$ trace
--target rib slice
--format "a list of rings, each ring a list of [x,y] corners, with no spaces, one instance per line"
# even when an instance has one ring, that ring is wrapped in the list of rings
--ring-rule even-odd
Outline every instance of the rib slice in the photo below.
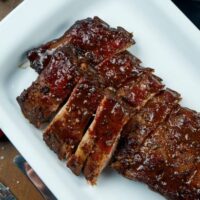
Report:
[[[108,164],[113,153],[114,152],[121,134],[122,129],[127,122],[128,118],[126,118],[126,121],[120,123],[120,119],[117,118],[114,113],[114,119],[107,117],[110,119],[106,124],[106,130],[105,127],[102,131],[103,124],[105,120],[104,119],[100,121],[96,120],[97,122],[97,127],[94,128],[93,133],[95,136],[95,142],[92,151],[87,159],[84,169],[84,175],[91,185],[96,184],[97,180],[105,166]],[[161,84],[161,79],[155,76],[150,73],[148,73],[141,76],[141,80],[135,84],[132,85],[132,87],[129,87],[131,95],[132,95],[130,100],[132,104],[131,105],[135,108],[131,109],[132,111],[132,116],[137,111],[141,109],[141,107],[145,105],[147,101],[160,91],[163,87],[162,82]],[[113,128],[118,125],[121,128],[116,131],[112,132],[110,131],[115,129]],[[110,139],[109,137],[110,133],[112,133]],[[106,149],[106,143],[108,147]],[[130,109],[128,108],[128,109],[130,113]],[[105,106],[104,110],[107,107]],[[128,90],[125,91],[128,92]],[[108,134],[108,139],[107,137]]]
[[[48,66],[40,75],[35,82],[33,82],[31,86],[27,89],[23,91],[21,95],[17,99],[19,104],[25,117],[33,124],[37,127],[41,127],[42,124],[49,121],[53,116],[63,102],[67,99],[75,85],[80,78],[80,74],[78,69],[78,65],[76,53],[75,49],[71,46],[66,46],[57,51],[52,58],[52,59]]]
[[[106,103],[107,99],[108,98],[104,97],[101,102],[97,109],[97,111],[94,119],[87,131],[83,137],[75,153],[69,159],[67,163],[67,166],[71,169],[74,174],[79,175],[81,171],[87,157],[91,151],[95,140],[95,135],[93,134],[93,130],[98,123],[96,120],[96,119],[100,118],[102,112]],[[102,128],[103,130],[103,127]]]
[[[133,112],[140,109],[141,106],[151,97],[161,90],[163,87],[162,82],[161,84],[160,79],[154,78],[154,74],[153,76],[150,71],[149,73],[142,74],[138,81],[132,82],[133,85],[137,85],[137,90],[135,90],[135,107],[132,106],[132,108],[128,108]],[[98,118],[99,114],[96,114],[96,116],[93,122],[81,141],[75,153],[70,159],[68,163],[68,165],[76,175],[79,175],[89,154],[91,153],[93,147],[94,141],[94,135],[90,134],[92,132],[96,125],[96,118]],[[104,108],[104,101],[102,101],[97,111],[97,113],[101,113],[101,110],[105,109]],[[141,96],[141,92],[145,93],[143,101],[141,101],[142,94]],[[151,90],[153,89],[150,87],[155,87],[155,85],[157,86],[155,90]],[[145,91],[144,89],[144,84],[147,84],[146,89]],[[132,94],[134,94],[134,90],[132,90]],[[137,101],[139,97],[140,101]],[[130,88],[132,89],[132,87],[128,87]],[[134,99],[132,99],[133,103]],[[122,95],[121,92],[120,95]]]
[[[156,76],[151,73],[151,69],[146,69],[146,72],[144,73],[140,76],[138,81],[134,83],[132,82],[127,83],[127,84],[120,88],[117,92],[117,96],[121,98],[126,103],[131,107],[135,109],[139,109],[146,104],[146,102],[150,99],[161,90],[164,86],[161,81],[163,80]]]
[[[81,78],[76,86],[67,102],[61,109],[47,128],[44,133],[43,137],[47,145],[58,154],[59,158],[62,159],[68,158],[74,151],[82,138],[84,132],[89,122],[96,110],[100,102],[103,97],[100,91],[102,86],[95,80],[90,77],[85,78]]]
[[[44,122],[48,122],[49,120],[55,113],[62,103],[66,100],[77,81],[80,77],[80,69],[85,74],[89,74],[89,70],[83,71],[80,62],[76,58],[78,57],[76,48],[72,46],[66,46],[61,49],[57,50],[51,61],[48,66],[40,75],[36,82],[34,82],[32,86],[23,92],[19,98],[18,96],[18,101],[24,114],[35,126],[40,127]],[[125,51],[114,56],[107,61],[100,64],[96,67],[96,72],[90,72],[107,86],[107,87],[112,86],[116,88],[124,84],[129,80],[133,80],[140,76],[143,72],[147,70],[139,66],[140,61],[129,53]],[[115,73],[115,76],[108,75],[110,72],[109,65]],[[123,76],[119,74],[121,70],[120,68],[124,68]],[[68,62],[67,55],[73,62],[73,63]],[[50,103],[49,108],[45,103]],[[63,95],[60,97],[61,93]]]
[[[135,166],[135,162],[141,159],[140,154],[140,146],[142,145],[146,138],[148,138],[151,133],[156,130],[156,129],[169,115],[173,108],[177,105],[180,100],[180,95],[176,92],[169,89],[162,91],[155,96],[149,101],[147,103],[136,115],[131,118],[124,128],[122,134],[117,151],[116,152],[113,159],[112,167],[122,174],[128,178],[132,179],[135,175],[136,170]]]
[[[101,62],[105,59],[113,55],[126,49],[131,45],[135,43],[132,38],[132,34],[128,32],[124,29],[120,27],[112,28],[106,23],[98,17],[89,18],[75,22],[75,24],[65,32],[65,34],[60,38],[47,43],[38,48],[36,48],[28,52],[28,59],[30,60],[31,66],[34,69],[39,73],[48,65],[55,50],[68,44],[71,44],[77,48],[79,53],[79,57],[85,58],[89,61],[91,65],[95,65]]]
[[[200,114],[187,108],[185,108],[178,106],[171,114],[168,120],[162,125],[149,137],[145,141],[140,150],[141,160],[137,164],[137,168],[133,167],[132,170],[133,178],[145,182],[153,189],[164,195],[168,198],[176,200],[181,199],[192,199],[196,200],[200,198],[199,174],[200,158],[199,160],[200,150]]]
[[[125,84],[126,82],[131,80],[132,82],[137,80],[141,75],[143,73],[148,70],[141,67],[140,66],[140,60],[126,51],[121,53],[117,54],[110,59],[104,62],[103,62],[95,67],[96,73],[96,74],[100,80],[101,79],[105,86],[114,88],[115,89]],[[86,158],[88,154],[84,154],[87,148],[87,139],[89,135],[87,133],[82,140],[75,154],[70,157],[67,164],[70,169],[77,175],[81,174],[80,173]],[[121,72],[123,67],[123,75],[121,75]],[[112,70],[112,74],[111,76],[111,72]]]
[[[139,180],[141,179],[141,174],[146,174],[147,180],[143,180],[151,187],[169,198],[174,199],[199,199],[200,195],[198,182],[195,182],[195,178],[199,171],[199,159],[200,147],[199,143],[200,137],[200,114],[186,108],[179,107],[173,111],[168,121],[164,125],[159,127],[157,131],[149,138],[145,142],[141,149],[144,154],[144,159],[151,157],[146,165],[144,165],[144,169],[140,170],[136,178]],[[159,162],[159,166],[154,169],[154,171],[151,170],[151,166],[156,166]],[[159,144],[156,150],[152,147]],[[154,179],[154,174],[156,176]],[[159,172],[162,170],[162,173]]]
[[[104,81],[105,86],[109,87],[113,87],[114,89],[118,89],[124,85],[128,82],[133,81],[135,81],[137,77],[138,77],[148,69],[146,69],[140,66],[141,61],[127,51],[125,51],[115,55],[108,60],[106,60],[95,67],[96,72],[99,77]]]
[[[109,161],[115,149],[119,139],[121,131],[126,122],[128,121],[129,115],[120,103],[115,100],[111,99],[105,97],[102,102],[93,123],[91,128],[89,130],[89,134],[95,139],[93,148],[87,160],[84,170],[84,174],[86,178],[90,184],[95,184],[99,175]]]

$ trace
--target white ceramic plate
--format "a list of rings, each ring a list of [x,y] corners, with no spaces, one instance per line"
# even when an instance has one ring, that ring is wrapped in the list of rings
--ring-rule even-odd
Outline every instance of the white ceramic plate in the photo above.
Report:
[[[64,163],[58,160],[55,154],[49,150],[42,140],[41,132],[34,128],[23,116],[16,101],[16,96],[20,94],[23,89],[29,86],[36,77],[36,73],[31,68],[23,69],[17,67],[24,62],[24,53],[29,49],[53,38],[61,34],[78,19],[82,19],[91,16],[97,15],[113,26],[119,25],[124,27],[129,31],[133,32],[137,43],[130,51],[142,59],[145,66],[149,66],[156,69],[156,73],[163,78],[167,86],[180,92],[183,97],[183,105],[200,111],[200,95],[199,91],[200,81],[199,54],[200,56],[200,33],[184,15],[168,0],[153,0],[149,1],[143,0],[99,0],[26,0],[5,19],[0,23],[0,126],[9,138],[51,190],[61,200],[123,200],[121,199],[131,200],[145,199],[152,200],[159,200],[164,199],[160,195],[149,190],[145,185],[127,180],[111,170],[104,172],[99,181],[98,186],[92,187],[87,184],[83,177],[76,177],[66,168]]]

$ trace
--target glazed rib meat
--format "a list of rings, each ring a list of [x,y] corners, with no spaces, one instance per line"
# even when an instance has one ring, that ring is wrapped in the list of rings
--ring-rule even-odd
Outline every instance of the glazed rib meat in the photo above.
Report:
[[[123,111],[123,105],[118,104],[114,104],[114,107],[112,110],[107,109],[111,106],[104,106],[104,113],[100,115],[102,117],[99,119],[94,119],[96,122],[96,126],[94,126],[92,130],[92,135],[90,131],[90,133],[95,139],[94,145],[92,150],[88,158],[84,168],[84,174],[86,178],[92,185],[96,183],[99,176],[102,171],[109,162],[112,155],[118,143],[119,137],[120,139],[122,129],[127,122],[129,118],[126,117],[124,121],[118,117],[126,111]],[[133,84],[133,86],[128,88],[131,94],[132,98],[130,99],[132,104],[132,109],[128,108],[129,115],[134,115],[134,112],[140,110],[143,105],[151,98],[163,88],[163,86],[160,79],[149,73],[142,75],[140,81]],[[114,108],[117,108],[119,111],[115,113]],[[112,113],[110,117],[108,113]],[[116,131],[114,127],[118,128]],[[104,129],[101,128],[104,127]]]
[[[126,122],[128,121],[129,115],[122,105],[118,102],[112,99],[105,97],[102,101],[93,123],[89,129],[90,137],[94,138],[93,147],[92,151],[89,156],[85,165],[84,170],[84,175],[91,185],[95,184],[100,174],[105,167],[108,163],[118,143],[120,136],[121,131]]]
[[[164,87],[164,86],[161,81],[163,80],[152,74],[151,71],[147,70],[145,73],[140,76],[138,81],[134,82],[130,82],[122,87],[117,91],[117,96],[119,97],[126,103],[131,107],[138,109],[139,109],[144,105],[145,105],[148,100],[150,99]]]
[[[200,115],[194,111],[178,106],[176,106],[164,122],[159,125],[157,129],[153,131],[141,139],[141,133],[136,130],[131,138],[130,134],[126,139],[126,142],[123,142],[116,154],[114,163],[111,165],[125,176],[131,179],[141,181],[146,183],[153,189],[171,199],[179,200],[182,199],[187,200],[191,199],[198,200],[200,196],[199,191],[200,188],[199,183],[199,153],[200,147],[199,143],[200,135]],[[135,137],[134,134],[140,135]]]
[[[70,169],[77,175],[79,175],[84,164],[88,156],[91,152],[93,148],[93,145],[100,145],[101,150],[105,150],[100,152],[99,151],[99,155],[102,159],[104,158],[100,164],[100,160],[95,159],[96,166],[93,165],[93,171],[96,167],[96,169],[101,171],[105,166],[107,158],[111,156],[114,149],[112,146],[116,146],[122,128],[128,119],[128,114],[122,106],[115,100],[111,98],[104,97],[99,106],[97,110],[96,115],[92,123],[81,141],[78,148],[76,152],[69,160],[67,164]],[[95,180],[90,179],[91,183],[95,183]],[[85,171],[88,176],[89,174]],[[92,155],[95,156],[96,154]],[[98,164],[98,169],[97,167]]]
[[[124,86],[126,89],[130,89],[129,92],[132,93],[132,97],[135,97],[131,99],[132,103],[132,107],[131,112],[138,110],[139,110],[146,101],[161,90],[163,86],[160,79],[151,74],[153,73],[148,71],[140,76],[138,81],[130,83],[134,86],[136,87],[130,87]],[[102,109],[104,109],[104,101],[103,101],[97,112],[98,114],[95,118],[93,122],[81,141],[75,153],[70,159],[68,163],[68,168],[69,166],[76,175],[80,174],[82,168],[89,154],[93,151],[94,139],[99,136],[98,135],[98,131],[96,134],[95,129],[97,125],[98,129],[98,122],[96,122],[100,114]],[[115,145],[114,144],[109,148],[111,148],[111,152],[115,150],[114,149]],[[109,122],[107,125],[108,129],[109,127]],[[116,132],[116,134],[120,134],[120,132]],[[121,92],[120,95],[124,95]],[[98,177],[94,177],[95,180]],[[91,183],[93,183],[92,180]],[[145,83],[145,88],[144,86]],[[111,126],[112,128],[112,123]]]
[[[145,105],[140,111],[140,112],[133,116],[126,125],[123,130],[121,140],[120,138],[120,143],[113,159],[112,167],[128,178],[134,178],[134,173],[135,167],[134,163],[137,162],[137,159],[140,159],[140,147],[148,136],[163,122],[180,100],[180,95],[174,91],[168,89],[160,92]]]
[[[82,138],[84,132],[89,122],[96,110],[103,96],[100,92],[101,86],[97,81],[92,79],[90,76],[86,78],[81,78],[76,86],[67,102],[61,109],[52,121],[45,131],[43,137],[47,145],[58,154],[59,158],[62,159],[68,158],[74,151]]]
[[[22,94],[17,98],[17,100],[25,117],[33,124],[37,127],[40,127],[44,123],[49,121],[53,116],[59,108],[62,103],[67,99],[74,87],[80,77],[80,72],[79,74],[76,52],[74,48],[70,46],[66,46],[56,51],[49,64],[36,80],[28,89],[24,90]]]
[[[105,22],[96,17],[93,19],[89,18],[78,22],[68,31],[72,37],[71,41],[68,45],[64,44],[62,47],[57,49],[51,56],[47,65],[38,78],[34,83],[17,98],[25,117],[33,124],[37,127],[39,127],[44,123],[49,121],[58,109],[66,100],[77,81],[77,74],[80,69],[85,72],[89,69],[93,68],[105,60],[108,59],[117,53],[123,51],[133,43],[132,35],[123,29],[121,28],[114,29],[109,27]],[[44,53],[52,51],[49,49],[45,50],[45,45],[40,48],[33,50],[31,54],[35,55],[32,64],[35,69],[38,65],[41,72],[43,62],[47,62],[40,58],[44,49]],[[53,45],[58,44],[55,40],[50,46]],[[42,92],[45,87],[45,94]]]
[[[79,20],[66,31],[62,37],[58,38],[28,52],[28,58],[32,67],[39,75],[29,88],[23,91],[17,100],[25,117],[34,125],[39,128],[46,123],[50,123],[44,131],[43,138],[49,148],[55,152],[60,159],[66,159],[67,165],[75,175],[80,175],[81,170],[90,184],[94,185],[105,167],[109,164],[117,171],[128,179],[140,181],[145,183],[154,190],[173,200],[200,200],[200,114],[190,109],[181,107],[179,103],[181,99],[180,94],[170,89],[165,89],[161,79],[153,74],[154,69],[141,67],[141,61],[126,50],[130,46],[135,43],[131,33],[120,27],[112,28],[98,17]]]
[[[140,66],[141,61],[127,51],[125,51],[115,55],[108,60],[106,60],[98,65],[95,66],[95,70],[100,79],[103,79],[103,81],[106,87],[111,87],[115,89],[118,89],[126,84],[127,82],[134,81],[145,71],[147,71],[147,69]],[[150,68],[149,71],[151,71]]]
[[[138,59],[126,51],[115,55],[110,59],[96,66],[95,68],[97,76],[101,79],[105,86],[106,87],[112,87],[116,89],[126,83],[126,81],[130,80],[135,81],[140,77],[142,73],[145,73],[145,69],[139,66],[140,62],[139,59]],[[88,152],[86,152],[86,151],[88,144],[86,143],[93,143],[87,138],[91,136],[87,133],[83,138],[77,149],[75,154],[70,157],[67,164],[70,169],[77,175],[79,175],[86,159],[90,152],[88,147]],[[123,75],[121,75],[120,70],[121,72],[123,67]],[[88,145],[91,146],[91,144]]]
[[[126,160],[130,165],[129,167],[128,178],[135,179],[147,183],[151,188],[166,196],[167,198],[177,200],[198,200],[200,197],[200,187],[199,183],[200,177],[199,169],[200,163],[199,157],[200,149],[200,114],[189,109],[179,106],[173,110],[168,119],[158,127],[156,131],[146,138],[144,142],[140,147],[138,155]],[[123,174],[127,171],[121,170],[120,170]]]
[[[99,104],[98,100],[101,98],[95,99],[98,97],[100,97],[104,94],[100,93],[100,86],[102,90],[106,87],[113,86],[114,81],[117,89],[117,84],[121,86],[124,82],[126,77],[127,80],[136,80],[141,74],[145,72],[144,68],[139,66],[139,60],[126,51],[125,52],[117,54],[107,61],[97,66],[95,74],[91,74],[86,78],[81,79],[69,99],[66,105],[61,110],[58,115],[56,115],[54,119],[48,127],[44,134],[44,139],[50,148],[54,150],[58,155],[61,158],[69,157],[70,154],[68,152],[73,148],[66,148],[65,140],[72,137],[73,133],[76,138],[78,134],[80,140],[76,140],[76,144],[74,144],[71,139],[71,146],[76,146],[77,142],[81,140],[81,136],[83,135],[85,127],[81,125],[80,127],[76,124],[72,125],[77,119],[77,114],[68,113],[68,109],[65,107],[73,103],[76,108],[82,109],[86,110],[91,108],[89,115],[82,117],[83,113],[80,111],[79,118],[79,124],[85,123],[84,124],[86,127],[86,123],[95,112]],[[119,73],[120,67],[124,69],[123,75],[124,79],[122,79]],[[110,70],[109,65],[115,73],[114,77],[109,76]],[[95,93],[91,96],[87,96],[87,94],[90,94],[92,89],[95,89]],[[95,79],[103,79],[97,83],[97,80],[92,80],[91,76],[95,77]],[[83,105],[83,101],[88,102]],[[101,81],[104,84],[100,84]],[[70,122],[69,119],[69,114],[70,116]],[[66,151],[66,153],[62,152]],[[62,120],[62,126],[61,123]]]
[[[136,116],[133,116],[127,124],[123,131],[122,136],[124,137],[128,134],[130,134],[130,138],[126,138],[130,141],[128,142],[132,141],[134,142],[132,144],[136,143],[136,147],[140,144],[142,144],[145,139],[160,123],[164,121],[171,111],[173,107],[175,107],[180,100],[180,94],[170,89],[165,89],[167,90],[163,90],[151,99],[140,111]]]
[[[75,22],[75,24],[66,31],[64,35],[60,38],[47,43],[38,48],[32,49],[34,50],[29,51],[28,56],[29,61],[30,59],[31,67],[39,73],[48,65],[55,50],[68,44],[70,44],[76,47],[78,51],[79,56],[87,59],[90,63],[90,65],[94,66],[102,61],[107,58],[115,54],[124,50],[136,42],[132,38],[132,34],[128,32],[124,29],[120,27],[112,28],[106,23],[98,17],[89,18]]]

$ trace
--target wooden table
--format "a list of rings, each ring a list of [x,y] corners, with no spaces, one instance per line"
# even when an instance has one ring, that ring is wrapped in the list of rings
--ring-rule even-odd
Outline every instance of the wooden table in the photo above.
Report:
[[[1,139],[0,140],[0,181],[8,187],[9,187],[12,192],[16,197],[19,200],[41,200],[43,199],[41,195],[32,184],[21,172],[13,163],[13,159],[16,155],[20,154],[18,152],[12,144],[5,138]],[[19,4],[23,0],[0,0],[0,20],[4,17]]]

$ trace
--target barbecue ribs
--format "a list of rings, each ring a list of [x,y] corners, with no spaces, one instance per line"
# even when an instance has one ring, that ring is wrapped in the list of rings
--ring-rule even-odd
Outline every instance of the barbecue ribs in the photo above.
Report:
[[[164,122],[159,125],[157,129],[149,134],[150,135],[144,137],[142,142],[135,141],[136,138],[130,136],[122,145],[116,154],[114,163],[112,165],[113,167],[125,176],[131,179],[138,180],[146,183],[153,189],[159,192],[169,198],[177,200],[182,199],[187,200],[191,199],[196,200],[200,198],[199,187],[200,189],[199,180],[199,168],[200,164],[199,157],[200,146],[199,142],[200,136],[200,115],[194,111],[178,106],[172,110],[172,111],[168,118]]]
[[[57,154],[60,159],[66,160],[66,164],[74,174],[79,175],[82,171],[89,184],[96,184],[98,178],[103,170],[108,164],[128,179],[142,181],[154,190],[164,195],[169,199],[180,200],[200,200],[200,114],[190,109],[181,107],[179,103],[181,99],[180,94],[170,89],[165,89],[161,79],[155,75],[153,69],[141,66],[141,61],[125,49],[136,42],[132,39],[132,34],[120,27],[114,29],[97,17],[78,21],[61,37],[29,51],[28,56],[31,65],[39,74],[37,80],[17,98],[18,102],[25,117],[36,127],[41,127],[48,123],[44,130],[43,138],[47,145]]]
[[[92,70],[97,65],[113,56],[117,53],[123,51],[128,47],[134,43],[132,35],[122,28],[116,28],[118,29],[111,28],[104,22],[95,16],[94,19],[88,18],[88,19],[76,22],[66,33],[63,37],[73,36],[70,43],[67,44],[63,43],[63,39],[51,42],[37,49],[32,50],[29,54],[29,60],[31,56],[31,66],[35,68],[39,67],[39,71],[42,71],[37,80],[17,98],[23,112],[26,118],[37,127],[39,127],[43,124],[50,121],[50,120],[55,113],[66,100],[80,77],[79,74],[83,71]],[[40,52],[46,53],[51,52],[52,45],[58,47],[48,60],[48,64],[42,59],[44,55]],[[43,62],[45,62],[45,67],[41,67]],[[44,49],[48,46],[47,50]],[[60,40],[62,45],[60,46]],[[44,68],[44,71],[40,70]]]
[[[90,153],[87,159],[87,161],[84,167],[84,174],[87,180],[92,184],[96,184],[98,178],[100,174],[105,167],[109,162],[112,155],[118,143],[122,129],[127,122],[130,116],[134,114],[134,112],[140,109],[148,100],[150,98],[160,91],[163,86],[160,79],[154,76],[150,73],[151,74],[145,74],[142,76],[140,81],[133,84],[134,86],[129,88],[133,98],[131,100],[132,104],[132,108],[130,107],[126,108],[121,104],[112,100],[107,99],[103,102],[103,106],[100,105],[100,108],[94,120],[94,124],[90,125],[92,126],[86,134],[90,135],[88,138],[87,143],[92,139],[93,146],[90,151],[87,149]]]
[[[74,89],[70,97],[65,105],[61,109],[44,132],[44,139],[48,146],[55,151],[58,155],[60,159],[65,159],[69,157],[74,151],[81,140],[85,130],[89,122],[96,110],[103,96],[100,91],[101,85],[90,77],[86,78],[81,78],[80,80]]]
[[[75,22],[75,24],[66,31],[64,35],[60,38],[47,43],[38,48],[36,48],[28,52],[28,58],[30,62],[32,68],[36,70],[39,73],[48,65],[55,50],[68,44],[70,44],[76,47],[78,51],[80,57],[86,58],[90,63],[90,65],[94,66],[102,61],[106,58],[111,56],[116,53],[124,50],[136,42],[132,38],[132,34],[123,29],[122,27],[112,28],[106,23],[98,17],[93,18],[89,18]]]
[[[33,124],[37,127],[41,127],[42,124],[49,121],[57,111],[62,103],[67,99],[80,77],[80,73],[77,66],[78,64],[76,52],[74,48],[70,46],[66,46],[57,50],[53,56],[49,65],[45,68],[37,79],[28,89],[24,90],[22,94],[16,98],[19,104],[25,117]]]

